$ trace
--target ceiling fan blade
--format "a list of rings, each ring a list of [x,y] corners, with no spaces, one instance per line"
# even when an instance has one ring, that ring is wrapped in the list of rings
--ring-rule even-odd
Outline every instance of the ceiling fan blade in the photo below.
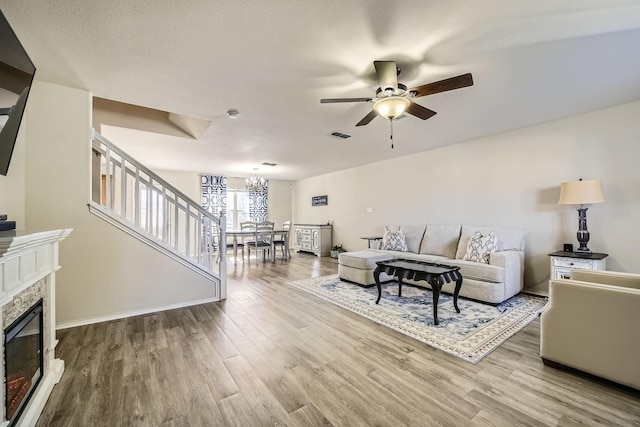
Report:
[[[377,115],[377,111],[373,110],[371,112],[364,117],[361,121],[356,124],[356,126],[362,126],[367,124],[373,120]]]
[[[412,102],[407,108],[405,112],[412,115],[417,117],[423,120],[425,120],[437,114],[437,112],[424,107],[416,103]]]
[[[473,79],[471,73],[465,74],[450,78],[427,84],[410,89],[409,92],[414,93],[414,98],[457,89],[474,85],[473,84]]]
[[[388,88],[392,88],[393,91],[396,92],[398,87],[397,74],[397,66],[395,61],[374,61],[374,66],[376,70],[377,75],[380,82],[380,87],[383,91]]]
[[[357,102],[365,102],[370,101],[373,99],[369,97],[370,98],[347,98],[327,99],[321,99],[320,102],[323,103],[336,103]]]

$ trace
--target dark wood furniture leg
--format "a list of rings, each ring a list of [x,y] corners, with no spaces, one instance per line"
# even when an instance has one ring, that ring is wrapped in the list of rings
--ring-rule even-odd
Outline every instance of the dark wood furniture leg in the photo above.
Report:
[[[458,295],[462,285],[462,277],[459,278],[461,279],[456,280],[456,284],[454,292],[454,306],[458,314],[459,312],[460,314],[460,310],[458,307],[457,303]]]
[[[378,296],[376,302],[374,303],[378,304],[381,298],[381,286],[379,278],[380,275],[381,267],[378,266],[374,271],[374,277],[377,287],[378,292]]]
[[[440,293],[442,285],[438,277],[433,277],[430,282],[432,290],[433,300],[433,308],[434,324],[437,325],[439,324],[437,312]]]
[[[401,297],[402,283],[402,277],[401,273],[398,273],[398,275],[396,277],[397,280],[399,285],[398,296],[399,297]]]

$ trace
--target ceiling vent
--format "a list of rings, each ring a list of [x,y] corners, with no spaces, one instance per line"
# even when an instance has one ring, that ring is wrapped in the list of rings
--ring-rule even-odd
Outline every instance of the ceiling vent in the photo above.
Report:
[[[265,166],[270,166],[272,167],[277,165],[278,164],[268,162],[264,162],[260,165]]]
[[[330,135],[335,137],[343,139],[347,139],[351,137],[351,135],[336,131],[335,131],[330,134]]]

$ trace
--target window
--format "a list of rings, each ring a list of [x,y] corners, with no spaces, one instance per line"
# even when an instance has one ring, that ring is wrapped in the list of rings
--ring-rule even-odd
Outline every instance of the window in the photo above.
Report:
[[[250,220],[249,201],[249,193],[246,191],[229,189],[227,192],[227,212],[226,225],[227,229],[233,229],[235,230],[240,229],[240,223]]]

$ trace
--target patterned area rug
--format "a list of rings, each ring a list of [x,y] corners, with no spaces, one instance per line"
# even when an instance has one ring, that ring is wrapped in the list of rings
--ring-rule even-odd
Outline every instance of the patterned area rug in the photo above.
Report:
[[[485,304],[459,297],[458,303],[461,313],[455,311],[452,295],[442,293],[438,303],[438,311],[439,325],[433,325],[432,294],[429,289],[403,284],[402,297],[398,297],[398,282],[390,282],[382,285],[382,298],[379,304],[375,304],[377,289],[375,285],[365,288],[355,284],[341,281],[336,274],[322,277],[290,282],[290,284],[353,312],[469,362],[475,364],[506,340],[532,321],[543,311],[547,302],[547,298],[525,294],[519,294],[496,306]]]

